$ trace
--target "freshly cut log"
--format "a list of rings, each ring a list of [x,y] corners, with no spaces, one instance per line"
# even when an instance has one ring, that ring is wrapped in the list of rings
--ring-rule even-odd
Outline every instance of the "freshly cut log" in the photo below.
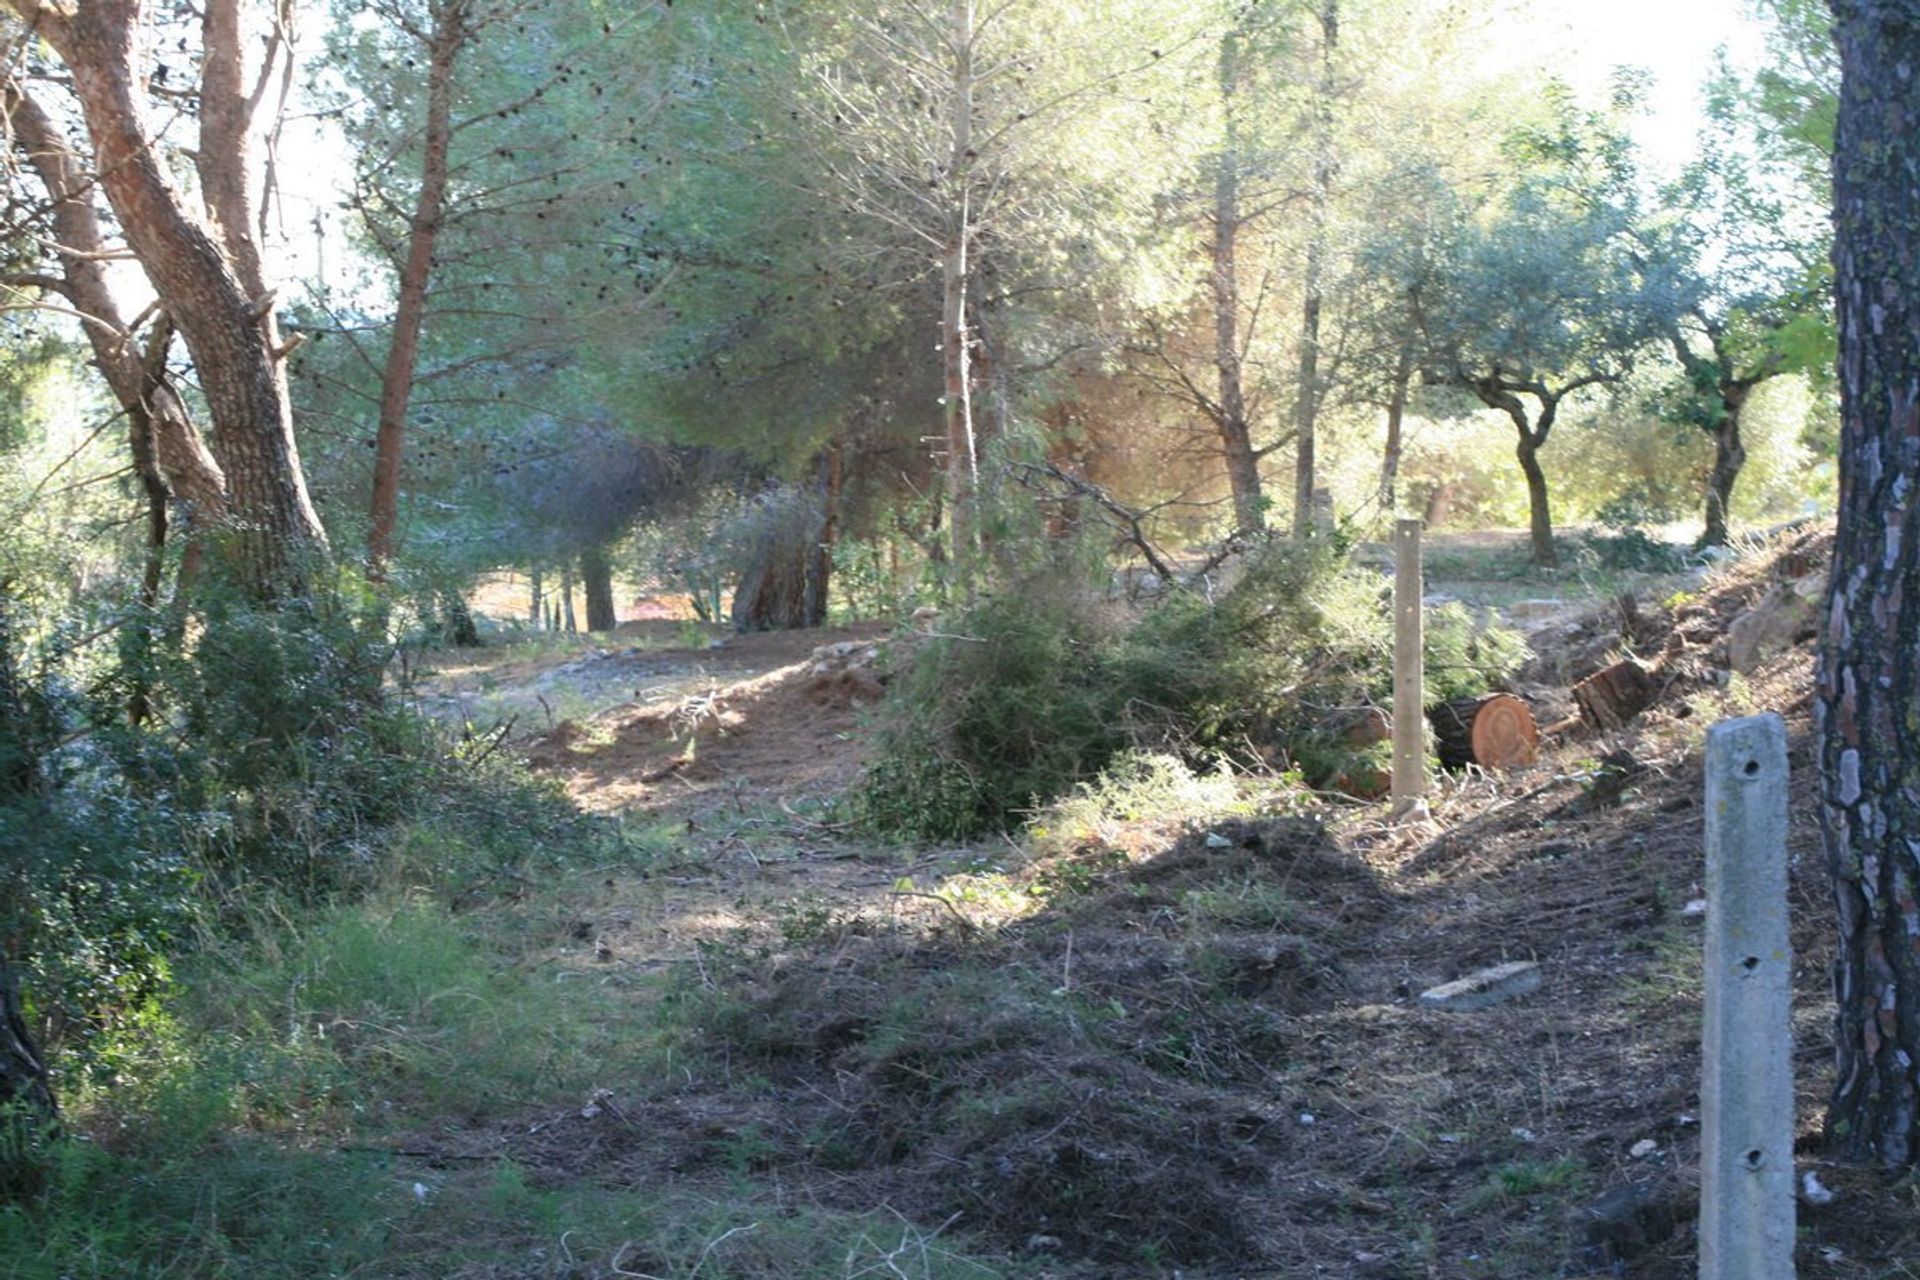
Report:
[[[1529,704],[1512,694],[1497,693],[1481,697],[1454,701],[1428,709],[1428,718],[1435,735],[1436,753],[1444,766],[1459,769],[1471,763],[1490,769],[1504,769],[1531,765],[1537,757],[1539,733]]]
[[[1573,686],[1572,692],[1582,720],[1595,730],[1607,732],[1619,729],[1653,703],[1658,691],[1652,670],[1630,658],[1605,668]]]

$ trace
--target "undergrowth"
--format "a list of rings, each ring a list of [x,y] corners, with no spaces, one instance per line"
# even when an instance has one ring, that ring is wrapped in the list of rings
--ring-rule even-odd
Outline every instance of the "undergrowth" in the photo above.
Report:
[[[1342,546],[1328,543],[1271,543],[1252,558],[1239,582],[1216,599],[1179,589],[1131,624],[1112,620],[1091,592],[1056,575],[1034,578],[943,623],[939,634],[907,647],[880,714],[878,751],[855,797],[860,816],[874,830],[953,840],[1004,827],[1016,817],[1094,780],[1127,750],[1173,754],[1204,773],[1226,760],[1295,771],[1314,786],[1371,776],[1384,764],[1387,745],[1354,732],[1390,694],[1391,628],[1385,584],[1379,575],[1353,569]],[[1483,626],[1457,604],[1428,611],[1426,656],[1430,702],[1482,692],[1514,669],[1525,655],[1524,641],[1509,631]]]

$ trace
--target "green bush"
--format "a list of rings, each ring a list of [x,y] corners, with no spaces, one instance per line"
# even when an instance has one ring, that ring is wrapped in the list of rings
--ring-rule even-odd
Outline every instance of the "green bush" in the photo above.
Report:
[[[53,626],[16,608],[0,635],[0,890],[0,960],[19,972],[31,1023],[66,1094],[120,1074],[126,1055],[146,1052],[156,1010],[175,1001],[177,961],[229,921],[271,915],[279,906],[353,898],[373,890],[431,886],[435,893],[466,894],[534,861],[604,856],[619,837],[612,827],[578,813],[555,788],[502,756],[474,752],[395,703],[382,690],[385,642],[335,599],[262,610],[212,592],[189,625],[155,625],[116,660],[85,665]],[[151,712],[143,724],[128,724],[128,697],[136,677]]]
[[[856,794],[856,807],[869,826],[939,839],[964,838],[993,828],[1097,775],[1124,749],[1169,750],[1202,765],[1227,757],[1297,766],[1312,782],[1325,782],[1375,768],[1381,746],[1346,740],[1354,709],[1382,704],[1391,693],[1391,622],[1382,578],[1351,567],[1343,548],[1331,541],[1301,545],[1275,542],[1255,553],[1238,583],[1216,599],[1178,590],[1129,628],[1100,625],[1092,593],[1051,578],[1036,579],[943,623],[943,636],[917,644],[896,674],[881,714],[877,756]],[[1480,626],[1458,605],[1431,612],[1427,633],[1427,661],[1435,701],[1482,691],[1519,665],[1525,643],[1511,633]]]
[[[1110,643],[1069,589],[1038,581],[1017,592],[989,599],[962,615],[940,636],[923,641],[895,676],[877,746],[878,762],[869,769],[857,798],[863,816],[875,828],[913,832],[935,839],[963,838],[1004,823],[1010,814],[1093,776],[1127,740],[1115,713],[1108,658]]]

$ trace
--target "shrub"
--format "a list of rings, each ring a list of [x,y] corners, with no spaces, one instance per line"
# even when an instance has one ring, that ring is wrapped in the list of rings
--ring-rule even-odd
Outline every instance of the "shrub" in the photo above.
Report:
[[[1003,825],[1014,815],[1095,777],[1125,748],[1168,751],[1207,767],[1224,757],[1297,765],[1311,782],[1324,782],[1375,768],[1382,747],[1347,741],[1352,710],[1384,702],[1391,692],[1391,621],[1380,576],[1352,568],[1338,543],[1274,543],[1255,553],[1238,583],[1215,600],[1178,590],[1130,628],[1100,625],[1089,593],[1043,577],[942,624],[946,636],[917,645],[897,674],[882,712],[877,756],[855,797],[869,825],[941,839],[962,838]],[[1519,636],[1480,626],[1458,605],[1433,612],[1428,625],[1427,660],[1436,700],[1480,692],[1512,670],[1525,653]]]
[[[276,904],[354,897],[375,888],[428,884],[454,894],[537,857],[598,856],[616,837],[504,757],[478,758],[387,698],[381,689],[385,642],[334,599],[266,611],[213,593],[192,627],[151,627],[136,659],[88,671],[48,626],[0,628],[0,670],[11,693],[0,701],[0,826],[0,936],[21,976],[32,1026],[67,1091],[110,1076],[173,995],[176,961],[225,917],[272,915]],[[140,726],[127,724],[126,700],[135,667],[152,716]]]
[[[1004,823],[1010,814],[1096,774],[1125,742],[1107,674],[1107,640],[1073,592],[1053,583],[1034,583],[1026,589],[986,600],[957,619],[947,632],[920,645],[894,679],[878,741],[878,763],[869,769],[857,799],[865,821],[879,828],[914,832],[935,839],[963,838]]]

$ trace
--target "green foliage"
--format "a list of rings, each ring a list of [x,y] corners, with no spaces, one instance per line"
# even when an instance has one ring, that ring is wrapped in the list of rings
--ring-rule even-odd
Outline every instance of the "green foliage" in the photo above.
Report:
[[[457,890],[537,859],[607,849],[611,837],[502,758],[474,758],[390,700],[380,687],[386,648],[335,596],[260,610],[209,585],[190,626],[159,618],[131,654],[142,665],[149,720],[130,726],[125,712],[132,663],[104,664],[16,611],[18,626],[0,628],[0,668],[15,672],[12,701],[0,695],[0,771],[17,780],[0,790],[0,934],[22,971],[31,1017],[68,1091],[123,1074],[125,1054],[175,991],[175,969],[211,925],[283,899],[308,902],[395,885],[428,884]]]
[[[1391,626],[1380,576],[1354,570],[1336,542],[1274,543],[1255,553],[1238,583],[1215,600],[1179,589],[1129,629],[1098,624],[1087,594],[1055,579],[1039,579],[942,624],[942,636],[918,646],[890,688],[879,728],[879,751],[857,794],[861,816],[875,829],[957,839],[1002,826],[1015,815],[1091,781],[1126,748],[1174,749],[1197,761],[1256,752],[1296,764],[1315,783],[1356,776],[1376,763],[1377,746],[1346,741],[1353,711],[1387,701],[1391,683]],[[1455,604],[1430,614],[1426,654],[1435,701],[1482,691],[1518,665],[1525,645],[1513,634],[1481,627]]]
[[[1017,592],[992,597],[943,626],[941,635],[921,643],[894,679],[879,737],[877,759],[862,783],[857,802],[865,822],[879,830],[913,832],[935,839],[962,838],[1002,824],[1014,813],[1097,773],[1126,742],[1104,658],[1109,642],[1067,584],[1034,582]]]

